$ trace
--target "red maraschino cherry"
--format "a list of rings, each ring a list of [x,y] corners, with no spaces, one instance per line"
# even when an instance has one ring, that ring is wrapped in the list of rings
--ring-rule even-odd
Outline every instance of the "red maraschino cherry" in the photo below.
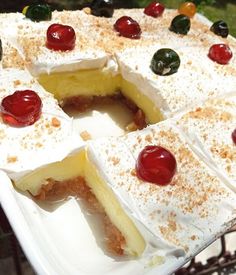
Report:
[[[161,185],[165,185],[171,182],[176,170],[177,165],[176,160],[172,153],[166,149],[160,146],[150,145],[152,146],[146,146],[140,153],[137,160],[136,165],[136,172],[138,177],[142,180],[156,184]]]
[[[51,24],[47,30],[47,34],[46,47],[53,50],[58,51],[69,51],[74,49],[75,45],[76,37],[74,29],[71,26],[59,24]]]
[[[1,103],[1,113],[3,121],[11,126],[18,127],[22,127],[30,125],[36,122],[40,118],[42,107],[42,103],[40,98],[34,91],[30,90],[23,90],[21,91],[17,91],[12,94],[4,98]]]
[[[165,9],[165,6],[162,4],[156,1],[153,1],[155,2],[151,2],[144,10],[144,13],[149,16],[156,18],[162,15]]]
[[[235,145],[236,145],[236,128],[232,133],[232,139]]]
[[[225,44],[215,44],[211,46],[209,50],[208,57],[214,61],[218,63],[223,65],[228,64],[233,55],[231,50],[229,46]]]
[[[114,25],[114,29],[122,36],[128,38],[135,39],[139,39],[141,35],[141,29],[138,23],[130,17],[126,16],[123,16],[119,18]]]

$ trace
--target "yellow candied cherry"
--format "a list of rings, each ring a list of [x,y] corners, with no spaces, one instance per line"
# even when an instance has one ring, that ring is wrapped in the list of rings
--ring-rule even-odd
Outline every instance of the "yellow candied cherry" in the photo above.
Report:
[[[30,6],[25,6],[22,11],[22,14],[26,15],[27,10],[29,7]]]
[[[179,6],[178,11],[181,14],[183,14],[191,18],[196,14],[197,9],[195,4],[191,2],[185,2],[183,3]]]

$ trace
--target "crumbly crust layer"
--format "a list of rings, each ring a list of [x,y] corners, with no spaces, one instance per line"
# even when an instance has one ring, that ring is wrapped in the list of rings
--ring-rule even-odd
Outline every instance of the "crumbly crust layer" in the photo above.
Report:
[[[83,177],[80,176],[73,179],[71,179],[61,182],[56,181],[52,179],[47,179],[45,183],[42,186],[38,194],[34,198],[40,201],[56,201],[65,199],[71,196],[77,197],[78,199],[82,199],[86,206],[86,210],[95,215],[99,215],[99,217],[102,221],[104,234],[104,241],[109,252],[116,255],[124,255],[124,248],[126,244],[125,240],[121,233],[111,222],[109,218],[106,214],[104,209],[98,201],[86,183]]]

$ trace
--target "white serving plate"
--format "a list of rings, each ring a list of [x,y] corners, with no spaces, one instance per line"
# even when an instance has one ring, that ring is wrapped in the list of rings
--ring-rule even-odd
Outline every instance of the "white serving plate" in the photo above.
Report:
[[[183,257],[175,258],[172,256],[167,256],[161,265],[152,265],[150,268],[150,261],[141,258],[135,260],[114,258],[103,249],[102,240],[96,227],[98,221],[87,214],[81,206],[79,201],[73,198],[58,203],[44,204],[37,203],[26,193],[22,193],[16,190],[5,173],[0,171],[1,192],[0,193],[0,202],[19,241],[26,255],[37,274],[44,275],[127,275],[135,274],[136,275],[145,275],[170,274],[186,263],[189,259]],[[126,125],[131,115],[124,112],[123,107],[119,105],[115,105],[108,110],[108,114],[99,109],[89,112],[75,120],[75,126],[80,132],[86,130],[95,138],[113,133],[113,135],[119,135],[123,132],[122,128]],[[210,239],[193,254],[196,254],[209,245],[215,239]],[[119,117],[119,122],[117,122],[117,117]]]

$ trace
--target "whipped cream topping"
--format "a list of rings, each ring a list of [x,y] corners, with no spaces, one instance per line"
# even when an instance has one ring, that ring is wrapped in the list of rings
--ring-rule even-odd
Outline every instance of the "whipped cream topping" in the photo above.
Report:
[[[108,59],[108,55],[99,45],[98,40],[100,33],[93,31],[90,23],[89,17],[82,11],[69,12],[65,11],[61,12],[54,11],[51,21],[34,22],[18,14],[14,20],[12,20],[12,14],[9,15],[9,18],[5,17],[0,18],[4,25],[9,25],[3,32],[4,35],[9,41],[16,48],[26,61],[28,68],[33,75],[38,75],[44,73],[67,71],[72,71],[82,69],[87,69],[100,68],[105,66]],[[49,26],[54,23],[58,23],[72,26],[75,30],[76,34],[76,44],[74,50],[65,52],[49,50],[46,46],[46,33]]]
[[[51,21],[44,21],[37,23],[25,18],[22,14],[11,14],[0,17],[1,22],[6,26],[4,35],[19,52],[25,61],[27,67],[31,73],[36,76],[45,73],[81,70],[98,68],[107,70],[115,74],[121,73],[123,78],[138,87],[139,91],[152,100],[157,108],[162,112],[163,117],[167,118],[188,107],[221,94],[232,92],[236,84],[236,54],[234,54],[236,43],[232,37],[224,39],[210,32],[210,22],[202,16],[196,15],[191,21],[191,29],[187,35],[179,35],[169,31],[170,22],[178,13],[174,10],[166,10],[161,18],[153,18],[144,14],[142,9],[115,10],[113,18],[96,17],[81,11],[73,11],[53,12]],[[77,38],[75,50],[64,52],[48,50],[45,45],[47,27],[54,23],[58,23],[71,25],[75,29]],[[153,73],[150,67],[151,60],[155,52],[161,48],[171,48],[179,54],[181,62],[179,70],[175,74],[168,76],[159,76]],[[142,31],[141,38],[136,40],[120,37],[114,30],[113,25],[120,16],[129,15],[140,24]],[[229,43],[234,55],[229,64],[222,66],[211,60],[207,57],[210,46],[216,43]]]
[[[176,124],[180,126],[190,139],[194,147],[198,149],[203,154],[207,161],[207,162],[212,164],[216,171],[222,173],[228,177],[230,181],[230,185],[236,193],[236,147],[232,139],[232,133],[236,127],[236,93],[233,95],[222,98],[212,99],[208,101],[203,105],[175,118]]]
[[[208,44],[219,43],[225,43],[226,40],[213,34],[210,30],[210,27],[212,23],[203,16],[197,13],[191,20],[191,27],[187,35],[180,35],[170,31],[169,30],[170,25],[173,18],[179,14],[176,9],[166,9],[161,17],[155,18],[148,16],[144,14],[143,9],[117,9],[114,13],[112,20],[112,24],[114,24],[116,20],[122,16],[126,15],[131,17],[138,22],[140,26],[142,31],[141,38],[136,44],[143,46],[148,45],[155,45],[156,43],[164,45],[168,45],[191,46],[200,46]],[[123,49],[128,47],[123,46]]]
[[[2,61],[2,68],[13,68],[22,69],[22,71],[25,67],[25,61],[23,57],[14,45],[16,45],[16,43],[10,43],[10,41],[15,41],[17,36],[16,31],[14,33],[14,29],[13,26],[15,26],[21,23],[24,17],[23,14],[19,13],[0,13],[0,23],[1,27],[0,32],[0,37],[2,41],[3,54]]]
[[[145,233],[144,236],[150,247],[156,247],[156,249],[165,247],[169,253],[178,257],[184,254],[187,258],[199,251],[199,249],[207,245],[228,228],[236,221],[236,195],[227,188],[210,168],[204,164],[192,150],[179,130],[167,119],[164,123],[160,123],[140,131],[135,132],[119,138],[106,138],[90,142],[88,145],[88,156],[91,162],[95,164],[100,174],[109,187],[115,194],[126,212],[131,218],[139,222],[137,225],[141,232],[148,231],[149,239]],[[148,145],[160,145],[171,151],[174,155],[177,161],[177,173],[170,185],[161,186],[145,182],[137,178],[135,170],[136,161],[141,150]],[[151,233],[154,238],[149,238]]]
[[[0,124],[1,153],[0,158],[0,169],[5,170],[12,179],[17,179],[35,169],[53,162],[61,160],[74,151],[79,149],[83,144],[83,142],[79,136],[73,131],[73,121],[60,108],[56,100],[40,86],[37,83],[27,72],[18,70],[9,69],[7,70],[2,70],[0,77],[0,100],[1,100],[8,95],[12,94],[17,90],[25,90],[27,89],[35,91],[40,97],[43,105],[41,118],[31,126],[17,128],[7,125],[1,121]]]

